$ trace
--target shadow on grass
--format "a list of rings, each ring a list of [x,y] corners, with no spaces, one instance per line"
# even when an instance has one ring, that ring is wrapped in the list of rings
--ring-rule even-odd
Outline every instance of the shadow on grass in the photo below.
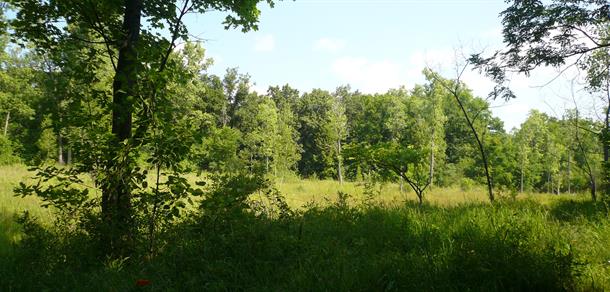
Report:
[[[19,235],[21,231],[18,224],[15,221],[14,214],[5,210],[0,209],[0,256],[4,255],[5,256],[11,253],[14,246],[15,242]]]
[[[553,204],[551,208],[551,214],[555,219],[566,222],[571,222],[584,219],[590,221],[598,221],[606,218],[606,209],[603,203],[599,202],[595,202],[588,200],[585,201],[581,200],[559,200]]]
[[[373,206],[353,208],[343,204],[323,208],[313,207],[297,215],[276,219],[248,215],[215,219],[212,223],[199,217],[177,226],[164,236],[164,248],[157,258],[139,261],[134,256],[125,267],[111,269],[101,264],[96,268],[75,268],[83,256],[70,256],[77,253],[69,239],[51,247],[43,242],[38,245],[50,248],[43,256],[47,264],[20,274],[19,269],[28,270],[28,262],[20,262],[13,273],[21,278],[13,281],[15,290],[90,290],[123,291],[134,290],[135,279],[143,278],[151,281],[151,290],[194,291],[400,291],[558,291],[574,289],[578,265],[574,255],[558,231],[548,225],[542,211],[525,204],[491,206],[477,205],[442,208],[426,205],[421,208],[409,204],[401,207]]]

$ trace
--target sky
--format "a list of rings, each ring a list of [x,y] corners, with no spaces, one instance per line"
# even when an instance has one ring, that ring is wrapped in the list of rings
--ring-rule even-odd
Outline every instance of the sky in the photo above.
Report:
[[[502,47],[501,20],[498,14],[508,6],[503,0],[299,0],[277,2],[273,10],[266,5],[260,5],[261,13],[258,31],[243,33],[239,30],[225,30],[222,24],[225,14],[217,12],[189,15],[186,20],[192,35],[203,40],[207,56],[215,60],[209,71],[222,76],[227,68],[238,67],[241,73],[248,73],[255,84],[253,89],[263,94],[269,86],[289,84],[303,92],[318,88],[332,91],[340,85],[350,85],[352,89],[367,93],[381,93],[400,86],[412,87],[424,82],[422,71],[427,65],[447,78],[456,78],[456,62],[473,53],[491,52]],[[506,131],[519,126],[533,108],[560,118],[566,108],[575,107],[571,95],[574,90],[581,111],[592,116],[599,103],[595,98],[580,90],[579,81],[571,82],[578,75],[574,69],[557,78],[559,70],[552,68],[540,68],[530,76],[512,76],[510,86],[518,98],[509,101],[499,100],[490,101],[493,113],[504,121]],[[492,82],[475,71],[467,70],[462,78],[477,96],[486,97],[493,86]]]

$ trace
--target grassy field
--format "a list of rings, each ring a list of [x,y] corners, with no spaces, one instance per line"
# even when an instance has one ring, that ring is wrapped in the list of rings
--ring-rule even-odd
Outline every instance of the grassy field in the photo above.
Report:
[[[276,184],[291,208],[301,210],[297,215],[282,219],[244,217],[227,219],[213,224],[197,217],[175,228],[164,236],[167,244],[157,257],[127,259],[123,262],[99,260],[91,246],[81,237],[54,238],[51,232],[36,231],[43,234],[35,239],[22,239],[22,230],[13,220],[13,215],[26,209],[46,223],[53,220],[49,210],[41,208],[35,198],[14,198],[11,188],[28,176],[26,167],[0,167],[0,290],[105,291],[135,291],[137,279],[145,279],[153,283],[143,289],[162,291],[212,290],[287,291],[507,291],[599,291],[610,290],[610,221],[600,205],[591,203],[585,195],[549,195],[535,194],[519,195],[516,201],[505,199],[493,205],[488,204],[484,189],[475,187],[467,191],[458,188],[434,188],[427,194],[427,204],[417,208],[414,192],[402,192],[397,184],[376,185],[373,201],[366,203],[365,187],[360,183],[311,180],[287,180]],[[348,202],[337,200],[339,192],[349,194]]]

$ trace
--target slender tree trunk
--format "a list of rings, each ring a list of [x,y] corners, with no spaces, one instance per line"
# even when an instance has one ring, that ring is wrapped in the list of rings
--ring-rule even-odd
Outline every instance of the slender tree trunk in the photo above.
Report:
[[[58,140],[58,164],[63,165],[65,164],[63,153],[64,153],[63,140],[63,138],[60,131],[60,133],[58,133],[57,142]]]
[[[571,194],[571,151],[572,150],[568,149],[568,153],[567,178],[567,193],[570,194]]]
[[[127,176],[130,171],[131,163],[128,158],[118,161],[118,157],[128,157],[128,155],[120,155],[124,151],[129,151],[123,143],[132,137],[132,118],[133,104],[137,94],[137,71],[139,66],[136,46],[140,36],[141,18],[143,6],[143,0],[124,0],[125,8],[122,29],[122,39],[119,45],[118,61],[113,82],[112,121],[112,133],[114,137],[111,142],[109,159],[107,168],[109,180],[104,183],[102,198],[102,216],[108,232],[102,242],[107,248],[107,253],[113,256],[124,256],[130,253],[132,238],[131,232],[132,224],[132,214],[130,180]]]
[[[591,198],[593,202],[597,201],[597,188],[596,184],[595,177],[588,163],[587,162],[587,166],[590,183],[590,190]]]
[[[430,186],[432,187],[434,183],[434,176],[435,158],[435,154],[434,156],[435,150],[434,131],[433,129],[432,134],[431,145],[429,169],[429,174]]]
[[[524,169],[525,167],[523,159],[522,160],[521,164],[520,179],[520,193],[523,193],[524,191],[524,174],[525,170]]]
[[[339,139],[337,143],[338,149],[337,154],[338,172],[338,178],[341,185],[343,184],[342,164],[342,154],[341,156],[342,148],[341,142]]]
[[[491,175],[489,171],[488,159],[485,151],[484,146],[474,126],[474,125],[465,109],[463,104],[459,97],[458,92],[453,91],[452,94],[458,103],[459,106],[475,138],[481,155],[483,160],[484,168],[487,182],[488,192],[488,197],[493,204],[495,198],[493,192],[493,187]]]
[[[3,134],[6,138],[8,134],[8,130],[10,118],[10,111],[8,111],[6,115],[4,126]]]
[[[589,177],[589,181],[591,198],[594,203],[597,199],[597,195],[596,192],[597,188],[593,171],[588,161],[586,152],[579,135],[579,114],[577,108],[576,112],[575,131],[575,139],[581,152],[582,152],[587,173]]]
[[[69,166],[72,162],[72,151],[70,147],[68,147],[67,152],[67,158],[66,162]]]
[[[403,192],[404,194],[404,181],[402,177],[400,177],[399,187],[401,195]]]
[[[606,115],[604,121],[604,129],[601,131],[604,131],[604,135],[602,135],[603,139],[602,143],[604,148],[604,164],[608,166],[608,160],[610,157],[610,130],[610,76],[609,77],[606,82],[606,109]],[[608,74],[610,75],[609,71]]]
[[[606,106],[604,122],[600,137],[603,148],[602,178],[602,198],[606,207],[607,216],[609,211],[606,198],[607,199],[610,194],[610,160],[609,162],[610,154],[610,65],[607,61],[605,65],[607,70],[606,83]],[[593,191],[594,187],[592,187],[592,198],[596,198]]]

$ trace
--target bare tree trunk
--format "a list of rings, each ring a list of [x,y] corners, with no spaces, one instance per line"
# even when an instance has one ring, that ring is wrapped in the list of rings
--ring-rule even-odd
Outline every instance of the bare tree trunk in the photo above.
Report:
[[[607,216],[610,211],[607,204],[607,199],[610,194],[610,160],[609,162],[610,154],[610,63],[606,60],[605,67],[606,65],[606,75],[607,74],[605,79],[606,83],[606,106],[604,122],[600,137],[603,148],[602,178],[602,198],[606,207],[606,212]],[[592,186],[592,198],[596,198],[593,191],[596,187]],[[607,49],[605,53],[608,53]]]
[[[479,136],[479,135],[474,126],[474,121],[470,119],[470,117],[467,112],[460,98],[460,79],[465,70],[466,70],[467,66],[463,66],[459,72],[455,81],[455,85],[453,88],[445,83],[443,80],[439,80],[441,86],[448,90],[457,102],[477,143],[479,151],[481,155],[483,162],[484,169],[486,178],[488,191],[488,196],[491,203],[493,203],[495,198],[493,192],[493,184],[491,174],[489,170],[489,165],[487,155],[482,141]]]
[[[578,109],[576,109],[575,128],[575,138],[581,152],[583,156],[586,168],[586,171],[589,177],[589,181],[591,197],[592,201],[596,202],[597,198],[596,190],[597,188],[593,171],[588,161],[587,155],[579,135],[579,126],[578,124],[579,120],[579,116]]]
[[[338,149],[337,153],[338,171],[338,178],[341,185],[343,184],[342,164],[342,157],[341,153],[342,149],[341,141],[339,139],[337,143]]]
[[[610,81],[609,79],[606,83],[606,95],[607,93],[606,99],[607,97],[606,115],[604,121],[604,129],[601,131],[605,131],[605,135],[602,135],[603,139],[602,143],[604,148],[604,164],[608,166],[608,160],[610,156],[610,141],[608,141],[609,137],[610,127]],[[610,71],[608,74],[610,75]]]
[[[9,121],[10,119],[10,111],[8,111],[6,115],[4,127],[3,134],[6,138],[8,134]]]
[[[572,150],[568,149],[568,157],[567,174],[567,193],[570,194],[571,194],[571,151]]]
[[[481,155],[483,160],[484,168],[487,182],[488,190],[488,195],[490,200],[493,204],[495,198],[493,192],[493,187],[491,175],[489,171],[488,159],[485,151],[484,146],[474,126],[474,125],[465,109],[463,104],[459,97],[458,92],[454,91],[453,90],[452,94],[456,100],[474,136],[478,146]]]
[[[524,191],[524,181],[525,163],[523,157],[522,158],[521,164],[520,183],[520,193],[523,193]]]
[[[401,195],[403,192],[404,194],[404,181],[402,177],[400,177],[399,187]]]
[[[434,175],[435,159],[434,150],[435,150],[434,131],[433,129],[432,134],[431,147],[430,156],[429,171],[430,187],[433,187],[434,183]]]
[[[60,131],[60,133],[58,133],[57,141],[58,139],[58,164],[63,165],[65,164],[63,153],[64,153],[63,140],[63,138]]]

